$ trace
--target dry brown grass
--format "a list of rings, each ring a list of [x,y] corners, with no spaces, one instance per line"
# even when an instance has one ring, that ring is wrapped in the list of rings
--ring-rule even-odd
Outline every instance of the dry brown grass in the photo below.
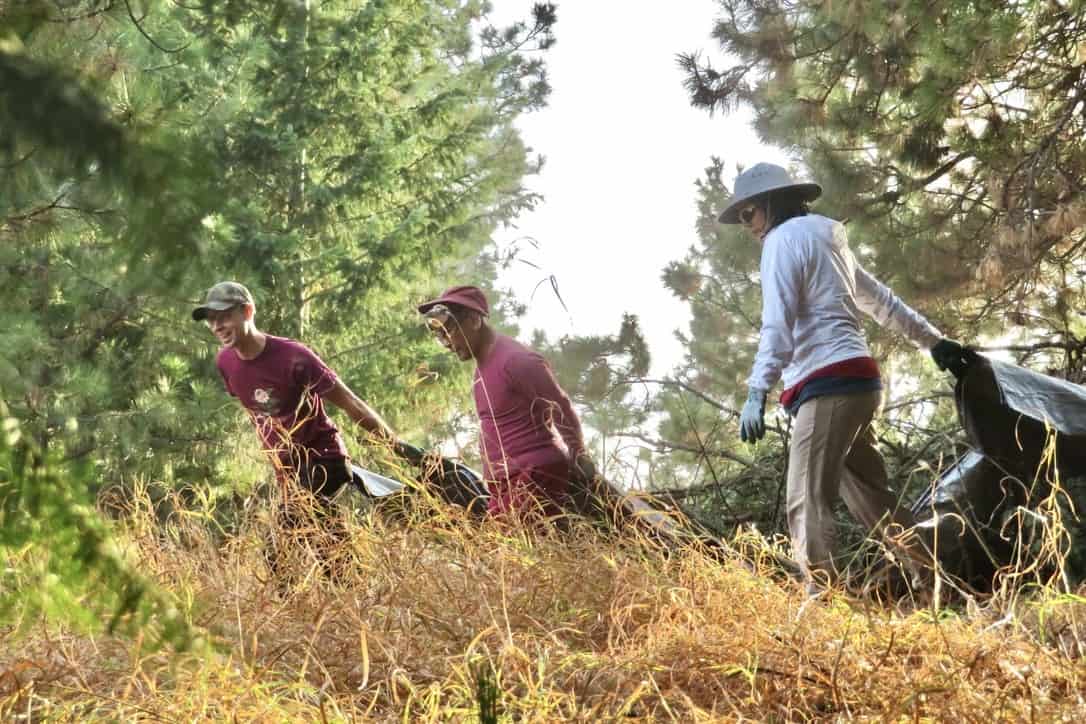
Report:
[[[223,540],[199,511],[177,511],[166,526],[156,524],[146,505],[136,505],[119,535],[144,571],[177,597],[179,607],[209,634],[210,647],[191,653],[147,652],[139,641],[84,635],[41,622],[18,636],[10,629],[0,630],[0,720],[444,721],[477,719],[476,674],[489,670],[500,691],[499,711],[503,720],[573,720],[789,721],[843,719],[979,721],[1086,721],[1086,672],[1079,635],[1086,597],[1037,593],[1007,614],[972,605],[968,611],[895,610],[840,594],[807,603],[800,588],[737,558],[721,562],[694,548],[670,555],[630,536],[606,536],[585,525],[569,533],[540,535],[461,519],[450,511],[426,511],[410,523],[376,516],[343,517],[350,534],[344,577],[333,584],[303,550],[288,564],[297,581],[286,592],[260,581],[266,568],[260,546],[267,516],[252,515],[243,533]]]

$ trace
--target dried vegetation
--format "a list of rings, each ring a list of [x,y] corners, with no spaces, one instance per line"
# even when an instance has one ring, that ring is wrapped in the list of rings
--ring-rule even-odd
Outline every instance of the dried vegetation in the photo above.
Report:
[[[1039,590],[1005,605],[973,600],[951,610],[888,605],[842,593],[807,602],[801,588],[749,554],[725,553],[723,560],[695,547],[671,554],[631,535],[617,536],[580,524],[567,534],[541,534],[463,519],[445,509],[423,505],[409,517],[343,513],[350,543],[340,547],[340,576],[330,580],[304,546],[296,546],[285,567],[293,579],[289,586],[265,582],[266,507],[249,511],[245,527],[227,536],[204,511],[175,505],[164,522],[139,495],[118,526],[118,536],[143,571],[168,591],[207,638],[182,655],[148,646],[148,641],[79,632],[36,621],[0,630],[0,720],[448,721],[478,719],[480,683],[496,685],[498,720],[790,721],[852,719],[991,722],[1012,720],[1079,721],[1086,719],[1086,664],[1082,660],[1086,597]],[[6,563],[16,571],[44,552],[28,551]]]

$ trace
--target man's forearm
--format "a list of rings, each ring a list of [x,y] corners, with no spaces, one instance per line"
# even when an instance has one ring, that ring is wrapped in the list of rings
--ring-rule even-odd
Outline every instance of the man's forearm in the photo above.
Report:
[[[394,432],[378,413],[371,408],[363,400],[358,400],[354,411],[349,414],[353,421],[372,435],[383,440],[394,441],[396,437]]]
[[[377,439],[391,442],[395,440],[395,434],[389,425],[382,419],[380,415],[365,402],[351,391],[341,380],[333,390],[323,396],[327,401],[344,411],[353,422],[363,428]]]

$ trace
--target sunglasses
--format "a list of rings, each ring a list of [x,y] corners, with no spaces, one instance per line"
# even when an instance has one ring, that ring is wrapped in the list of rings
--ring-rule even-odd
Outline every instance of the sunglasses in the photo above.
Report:
[[[426,325],[429,331],[436,335],[443,336],[447,336],[447,329],[443,321],[435,318],[430,318],[426,320]]]
[[[742,224],[748,225],[752,222],[757,211],[757,206],[751,205],[746,207],[745,207],[738,212],[738,218]]]
[[[424,320],[428,329],[434,336],[440,340],[448,340],[450,335],[449,325],[457,320],[449,308],[444,305],[436,305],[424,314]]]

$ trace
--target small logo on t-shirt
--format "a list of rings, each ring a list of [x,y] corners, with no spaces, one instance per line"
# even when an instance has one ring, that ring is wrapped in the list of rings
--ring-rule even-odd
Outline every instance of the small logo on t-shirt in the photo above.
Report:
[[[269,390],[257,388],[253,393],[254,401],[265,414],[275,414],[278,406],[278,401],[272,395],[273,390]]]

